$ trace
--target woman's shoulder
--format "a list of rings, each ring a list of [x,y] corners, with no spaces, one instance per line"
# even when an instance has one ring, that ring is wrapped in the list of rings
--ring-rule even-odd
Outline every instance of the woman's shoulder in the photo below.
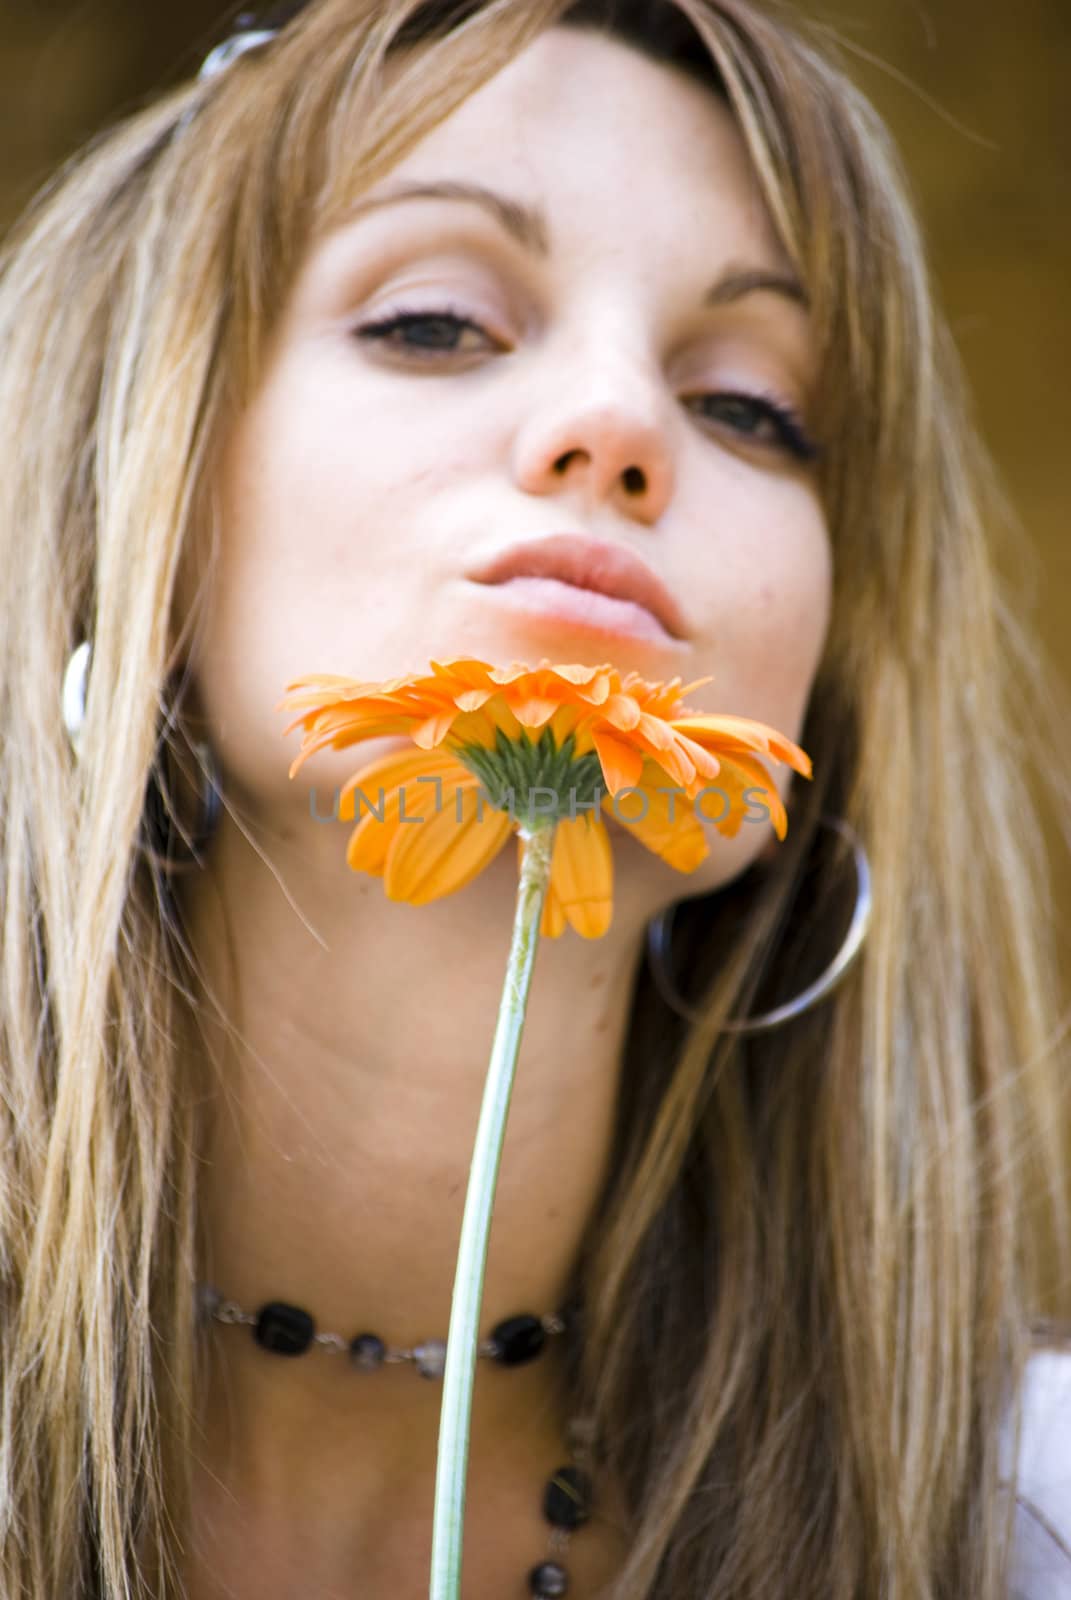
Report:
[[[1062,1346],[1036,1349],[1027,1362],[1024,1380],[1022,1429],[1020,1440],[1018,1493],[1022,1500],[1016,1505],[1015,1538],[1011,1570],[1010,1600],[1071,1600],[1071,1340]],[[1005,1451],[1009,1443],[1010,1423],[1004,1434]]]

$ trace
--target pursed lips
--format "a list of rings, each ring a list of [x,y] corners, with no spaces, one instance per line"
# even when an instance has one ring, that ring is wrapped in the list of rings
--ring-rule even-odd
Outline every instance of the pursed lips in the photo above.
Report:
[[[688,636],[685,620],[672,594],[650,568],[624,546],[594,539],[582,534],[558,533],[518,543],[502,551],[483,567],[469,574],[473,581],[490,584],[502,584],[513,578],[549,578],[599,594],[640,605],[654,617],[671,637],[680,640]]]

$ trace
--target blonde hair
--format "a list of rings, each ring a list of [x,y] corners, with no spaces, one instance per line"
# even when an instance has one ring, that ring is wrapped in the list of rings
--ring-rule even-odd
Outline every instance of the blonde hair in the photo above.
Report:
[[[817,778],[794,793],[789,837],[772,866],[681,910],[677,974],[705,1014],[686,1031],[640,974],[610,1177],[576,1269],[586,1316],[569,1364],[570,1402],[594,1412],[601,1456],[625,1488],[632,1523],[621,1600],[886,1595],[893,1600],[1002,1596],[1014,1500],[1001,1481],[997,1431],[1012,1416],[1042,1308],[1071,1321],[1066,1072],[1046,852],[1029,777],[1050,783],[1067,815],[1071,781],[1055,764],[1060,712],[1037,651],[997,570],[997,537],[1016,526],[972,424],[956,353],[933,296],[905,179],[879,119],[819,37],[773,5],[746,0],[619,5],[608,25],[724,94],[741,128],[781,238],[808,288],[821,361],[822,491],[834,546],[834,620],[802,737]],[[555,0],[474,0],[452,13],[411,0],[315,0],[267,47],[124,118],[68,163],[11,229],[0,259],[0,395],[10,443],[0,494],[3,564],[3,1062],[0,1157],[0,1583],[5,1594],[178,1597],[201,1358],[196,1341],[197,1172],[208,1083],[176,1070],[195,1009],[195,960],[161,914],[165,886],[144,847],[143,808],[181,638],[173,637],[176,575],[184,548],[211,521],[213,470],[228,425],[255,392],[270,336],[303,253],[352,201],[552,22],[599,24],[606,7]],[[798,990],[808,949],[833,950],[843,930],[846,862],[825,849],[819,814],[846,816],[870,851],[876,916],[859,965],[830,1001],[775,1034],[738,1037],[720,1024]],[[83,635],[95,641],[82,760],[75,765],[58,712],[67,655]]]

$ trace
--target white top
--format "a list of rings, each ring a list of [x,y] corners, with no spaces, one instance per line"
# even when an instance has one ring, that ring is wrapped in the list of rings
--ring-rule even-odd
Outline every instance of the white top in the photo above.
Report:
[[[1025,1374],[1018,1492],[1028,1499],[1071,1550],[1071,1350],[1037,1350],[1028,1360]],[[1017,1504],[1015,1515],[1015,1538],[1010,1573],[1010,1600],[1071,1600],[1071,1556],[1066,1555],[1037,1518]],[[1002,1435],[1002,1472],[1007,1470],[1009,1426]]]

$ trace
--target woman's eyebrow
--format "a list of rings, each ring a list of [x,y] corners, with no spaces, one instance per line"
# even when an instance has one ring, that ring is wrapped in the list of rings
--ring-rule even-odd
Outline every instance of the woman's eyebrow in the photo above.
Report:
[[[528,252],[545,260],[550,256],[549,227],[544,211],[478,183],[456,180],[411,180],[397,183],[377,195],[363,197],[346,210],[346,220],[351,221],[383,206],[410,199],[447,199],[475,204],[486,212]],[[761,290],[777,293],[805,309],[809,309],[809,299],[802,285],[795,276],[731,261],[721,275],[702,297],[703,306],[716,307],[736,301],[753,292]]]

